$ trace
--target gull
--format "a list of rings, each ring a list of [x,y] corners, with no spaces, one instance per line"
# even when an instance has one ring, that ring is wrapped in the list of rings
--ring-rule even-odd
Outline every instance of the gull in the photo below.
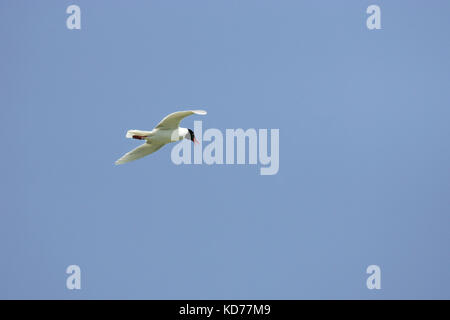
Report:
[[[131,130],[127,131],[126,138],[129,138],[141,140],[145,140],[146,142],[133,150],[125,154],[114,163],[117,165],[123,164],[128,162],[133,161],[155,152],[166,144],[184,139],[189,139],[194,143],[198,143],[195,137],[193,130],[186,128],[179,127],[181,120],[190,115],[196,114],[199,115],[205,115],[208,113],[203,110],[189,110],[185,111],[180,111],[169,114],[163,119],[159,123],[152,131]]]

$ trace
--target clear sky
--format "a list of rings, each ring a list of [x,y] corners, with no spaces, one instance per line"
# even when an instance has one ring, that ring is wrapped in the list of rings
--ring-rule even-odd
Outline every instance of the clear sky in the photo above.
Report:
[[[175,1],[59,0],[45,1],[0,0],[0,143],[2,154],[0,161],[0,298],[48,298],[71,299],[111,298],[182,299],[262,298],[273,299],[332,298],[378,299],[383,298],[450,298],[450,36],[450,1],[415,1],[351,0],[331,1],[203,0]],[[116,167],[113,162],[140,142],[124,138],[128,129],[151,130],[167,113],[193,107],[208,110],[208,116],[186,118],[181,125],[192,128],[194,120],[203,120],[203,128],[280,128],[280,168],[277,175],[261,176],[255,165],[174,165],[170,158],[172,144],[139,161]],[[82,290],[66,290],[66,267],[75,263],[82,269]],[[380,5],[382,30],[369,31],[366,26],[366,8],[372,4]],[[66,8],[73,3],[81,7],[81,30],[66,29]],[[366,289],[366,267],[373,264],[381,266],[381,290]]]

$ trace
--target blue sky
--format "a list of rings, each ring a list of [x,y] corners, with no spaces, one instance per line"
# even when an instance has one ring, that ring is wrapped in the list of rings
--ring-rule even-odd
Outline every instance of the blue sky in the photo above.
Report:
[[[117,299],[251,299],[336,299],[450,298],[450,169],[450,90],[449,1],[234,1],[110,1],[41,1],[0,1],[0,128],[2,135],[0,225],[0,298]],[[169,145],[149,157],[117,167],[113,161],[140,143],[123,137],[128,129],[150,130],[167,113],[192,107],[206,109],[209,115],[201,118],[204,128],[280,128],[280,170],[276,176],[261,176],[256,165],[173,165]],[[369,31],[366,27],[366,8],[373,3],[381,7],[382,30]],[[78,264],[82,271],[82,290],[66,290],[67,265]],[[66,7],[72,4],[81,6],[82,30],[66,29]],[[366,267],[373,264],[381,266],[382,290],[366,289]],[[195,117],[189,117],[181,124],[192,129]]]

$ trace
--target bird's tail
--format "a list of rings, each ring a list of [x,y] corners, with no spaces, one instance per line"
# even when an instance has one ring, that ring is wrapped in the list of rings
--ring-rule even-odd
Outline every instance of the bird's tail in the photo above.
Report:
[[[150,136],[151,131],[132,130],[128,130],[126,134],[126,138],[141,139],[139,140],[145,139],[149,134]]]

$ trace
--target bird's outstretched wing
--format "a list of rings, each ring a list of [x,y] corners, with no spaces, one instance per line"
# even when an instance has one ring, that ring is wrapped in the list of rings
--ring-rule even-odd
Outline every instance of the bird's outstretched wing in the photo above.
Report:
[[[159,150],[164,144],[149,143],[145,143],[140,146],[122,156],[122,157],[115,162],[116,165],[123,164],[143,157]]]
[[[193,114],[204,115],[208,114],[207,113],[207,112],[203,110],[190,110],[186,111],[180,111],[170,114],[163,119],[155,128],[162,129],[174,129],[178,128],[181,120],[186,117]]]

